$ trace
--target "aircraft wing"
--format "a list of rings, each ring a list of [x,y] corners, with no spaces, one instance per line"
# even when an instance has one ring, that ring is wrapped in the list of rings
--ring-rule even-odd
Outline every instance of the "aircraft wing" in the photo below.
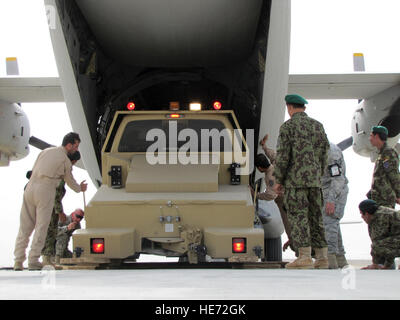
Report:
[[[293,74],[289,75],[289,79],[288,92],[300,94],[308,99],[364,99],[369,98],[383,91],[396,85],[400,84],[400,73],[366,73],[337,74]]]
[[[64,99],[60,82],[59,77],[6,77],[4,78],[0,78],[0,99],[6,101],[17,103],[25,103],[32,102],[30,103],[43,102],[64,102]]]
[[[289,75],[289,80],[288,93],[298,93],[310,99],[366,99],[400,83],[400,73],[351,73],[349,74],[293,74]],[[7,77],[5,78],[0,78],[0,99],[12,102],[64,102],[64,99],[60,82],[58,77],[43,77],[37,78],[31,77]]]

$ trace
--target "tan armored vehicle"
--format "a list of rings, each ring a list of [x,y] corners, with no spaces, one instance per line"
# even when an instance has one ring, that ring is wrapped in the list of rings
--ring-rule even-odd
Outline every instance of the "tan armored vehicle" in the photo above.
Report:
[[[73,128],[82,138],[80,149],[84,165],[93,183],[99,190],[86,209],[87,228],[74,235],[73,244],[76,255],[105,260],[134,258],[143,253],[180,257],[193,263],[200,260],[223,259],[233,261],[254,260],[265,257],[268,261],[280,261],[282,225],[278,208],[273,201],[258,201],[264,220],[254,228],[254,211],[248,185],[256,180],[255,174],[236,176],[232,173],[252,163],[231,158],[228,162],[232,147],[212,148],[212,154],[196,154],[194,145],[206,143],[201,137],[201,129],[221,131],[240,128],[254,131],[254,139],[246,139],[254,145],[268,132],[273,142],[284,119],[284,106],[279,105],[287,92],[287,66],[289,55],[288,38],[290,11],[288,6],[274,5],[271,0],[234,1],[228,0],[200,1],[196,0],[174,1],[157,0],[111,1],[45,0],[57,28],[49,28],[68,112]],[[173,118],[170,109],[191,110],[189,105],[194,102],[201,104],[203,112],[175,111],[179,117]],[[168,132],[171,122],[176,124],[176,135],[158,135],[159,131]],[[181,107],[171,108],[171,101]],[[124,114],[125,109],[136,109]],[[187,133],[192,139],[185,141]]]
[[[239,175],[237,170],[246,166],[246,158],[236,163],[234,138],[239,126],[233,111],[119,111],[115,115],[102,149],[102,185],[86,208],[86,229],[78,230],[73,234],[73,247],[76,257],[119,259],[136,258],[141,254],[151,254],[180,258],[191,263],[224,259],[231,262],[254,261],[264,257],[264,229],[254,227],[254,207],[249,187],[249,175]],[[246,143],[241,139],[239,150],[241,156],[246,154]]]

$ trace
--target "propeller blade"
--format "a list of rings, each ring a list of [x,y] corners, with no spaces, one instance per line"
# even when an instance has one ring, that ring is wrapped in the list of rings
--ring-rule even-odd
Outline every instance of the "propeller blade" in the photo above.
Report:
[[[41,150],[43,150],[50,147],[54,147],[54,145],[52,145],[40,139],[33,136],[31,136],[29,140],[29,144]]]
[[[6,60],[6,74],[12,76],[14,76],[19,75],[19,71],[17,58],[15,57],[7,57]]]
[[[365,72],[365,68],[364,55],[361,53],[354,53],[353,56],[353,70],[356,72]]]
[[[364,57],[363,53],[354,53],[353,56],[353,71],[356,72],[365,72],[365,66]],[[359,103],[363,100],[359,98],[358,103]]]
[[[337,144],[338,147],[343,151],[350,147],[351,145],[352,147],[353,141],[353,137],[350,137],[346,139]]]

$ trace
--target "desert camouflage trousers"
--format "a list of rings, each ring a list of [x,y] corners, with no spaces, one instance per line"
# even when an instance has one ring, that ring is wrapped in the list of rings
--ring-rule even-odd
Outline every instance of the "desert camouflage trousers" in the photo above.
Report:
[[[44,248],[42,250],[41,254],[45,256],[54,256],[55,254],[56,239],[58,230],[58,226],[59,216],[58,214],[55,214],[54,210],[53,210],[50,222],[47,233],[47,235]]]
[[[322,196],[322,192],[320,188],[286,188],[284,196],[284,205],[287,212],[289,224],[290,225],[292,242],[295,248],[307,247],[318,248],[327,247],[324,226],[322,218],[322,209],[323,203]]]
[[[71,236],[69,233],[61,231],[59,231],[57,235],[56,248],[56,255],[61,257],[64,258],[68,258],[72,257],[72,253],[68,250],[68,246]]]
[[[335,202],[335,210],[334,215],[330,216],[325,213],[325,209],[326,201],[324,204],[323,212],[322,217],[323,215],[323,221],[325,229],[326,239],[328,246],[328,253],[331,254],[345,255],[345,250],[343,244],[340,226],[340,221],[343,217],[347,198],[347,192],[342,195]]]

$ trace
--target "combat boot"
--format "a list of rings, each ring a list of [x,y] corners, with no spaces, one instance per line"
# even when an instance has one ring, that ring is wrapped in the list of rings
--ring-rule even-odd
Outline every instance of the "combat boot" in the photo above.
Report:
[[[43,256],[42,259],[42,264],[43,268],[44,268],[48,267],[51,271],[52,269],[56,270],[62,270],[62,267],[58,265],[56,265],[55,260],[55,258],[51,256]]]
[[[60,265],[60,261],[61,257],[58,255],[56,255],[55,258],[55,263],[56,265]]]
[[[17,262],[17,260],[14,264],[13,270],[16,271],[23,271],[23,263],[21,262]]]
[[[343,267],[348,266],[348,263],[346,259],[345,255],[337,254],[336,257],[337,263],[339,268],[345,268]]]
[[[28,265],[28,270],[31,271],[35,271],[42,270],[43,266],[39,261],[32,261],[34,262],[29,262]]]
[[[71,258],[73,257],[73,253],[69,250],[68,249],[64,251],[63,257],[66,258]]]
[[[299,257],[297,259],[290,263],[286,264],[285,268],[290,269],[313,269],[313,262],[311,256],[311,247],[300,247],[302,248],[298,248]]]
[[[328,254],[328,257],[329,269],[337,269],[339,268],[336,256],[335,254]]]
[[[49,265],[53,265],[52,261],[51,260],[51,256],[50,256],[44,255],[46,256],[42,256],[42,265],[44,266]]]
[[[328,256],[327,254],[328,248],[326,247],[322,248],[315,248],[315,257],[316,261],[314,263],[314,268],[317,269],[328,269],[329,267]]]

